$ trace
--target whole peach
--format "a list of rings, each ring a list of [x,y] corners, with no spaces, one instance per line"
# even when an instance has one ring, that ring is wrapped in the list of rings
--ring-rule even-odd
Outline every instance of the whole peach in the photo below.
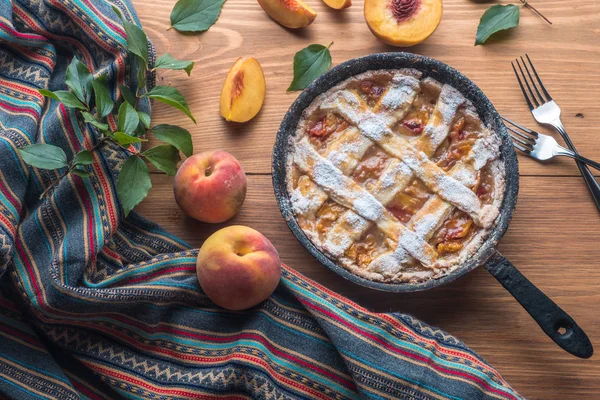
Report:
[[[213,152],[206,152],[194,155],[186,160],[180,167],[174,179],[174,191],[175,199],[180,208],[189,216],[204,222],[215,223],[226,221],[235,215],[240,209],[245,199],[247,187],[246,176],[240,164],[235,157],[224,151],[218,150]]]
[[[216,232],[207,239],[199,250],[197,261],[197,275],[201,286],[208,297],[218,305],[229,310],[241,310],[249,308],[267,299],[277,287],[281,274],[280,260],[277,251],[266,237],[252,228],[237,225],[224,228]]]

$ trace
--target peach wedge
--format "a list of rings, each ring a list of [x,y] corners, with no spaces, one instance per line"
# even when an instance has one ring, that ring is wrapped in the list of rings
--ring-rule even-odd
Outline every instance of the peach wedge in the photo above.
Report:
[[[441,20],[442,14],[442,0],[364,0],[364,13],[367,24],[374,35],[385,42],[391,45],[405,47],[415,45],[425,40],[435,31]]]
[[[324,3],[328,6],[333,9],[339,10],[347,8],[351,6],[352,4],[351,0],[323,0]]]
[[[301,0],[257,0],[260,5],[267,14],[274,20],[285,27],[295,29],[304,27],[309,25],[313,22],[317,15],[315,11]]]
[[[220,101],[220,115],[228,121],[239,122],[246,122],[255,117],[260,110],[264,101],[266,89],[266,83],[262,68],[258,61],[254,58],[239,58],[234,64],[230,70],[225,80],[221,94]]]

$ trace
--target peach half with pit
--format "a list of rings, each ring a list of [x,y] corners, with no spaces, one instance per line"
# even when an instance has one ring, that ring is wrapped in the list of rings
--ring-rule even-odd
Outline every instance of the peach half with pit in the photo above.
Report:
[[[225,151],[219,150],[212,152],[205,152],[191,156],[181,165],[174,179],[174,191],[175,199],[180,208],[189,216],[203,222],[214,223],[224,222],[234,216],[240,209],[245,199],[247,187],[246,176],[242,167],[236,158]]]
[[[364,0],[364,11],[365,19],[369,28],[374,35],[390,45],[405,47],[412,46],[422,42],[434,32],[440,23],[442,15],[442,0]]]
[[[255,117],[262,107],[265,98],[266,90],[266,83],[263,71],[261,65],[255,58],[250,57],[248,58],[238,58],[228,73],[223,86],[220,98],[220,115],[228,121],[239,122],[246,122]]]
[[[276,288],[280,280],[281,274],[281,265],[278,253],[269,240],[263,235],[254,229],[244,226],[229,226],[216,232],[208,238],[200,248],[197,259],[197,277],[204,292],[213,302],[222,307],[231,310],[244,310],[262,302],[268,298]]]

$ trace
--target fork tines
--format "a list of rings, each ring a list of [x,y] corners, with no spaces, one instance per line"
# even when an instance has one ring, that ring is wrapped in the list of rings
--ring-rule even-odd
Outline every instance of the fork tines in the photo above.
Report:
[[[518,149],[526,153],[533,151],[537,138],[539,134],[538,133],[515,122],[511,120],[504,117],[500,117],[505,121],[505,126],[510,132],[511,139],[513,140],[513,145]],[[511,126],[507,125],[506,123],[513,125]]]
[[[525,53],[528,63],[526,63],[522,56],[515,60],[515,62],[511,62],[512,67],[517,78],[519,85],[528,104],[531,110],[541,106],[545,103],[553,100],[543,84],[535,68],[528,55]],[[515,66],[516,61],[520,74],[516,70]],[[536,78],[535,81],[530,71],[530,68]]]

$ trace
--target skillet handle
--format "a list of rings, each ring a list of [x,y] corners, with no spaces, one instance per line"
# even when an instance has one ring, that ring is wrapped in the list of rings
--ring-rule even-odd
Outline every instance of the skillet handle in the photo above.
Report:
[[[560,347],[571,354],[581,358],[590,358],[593,354],[593,347],[587,335],[570,316],[518,271],[516,267],[500,253],[496,251],[485,264],[485,267],[514,297],[531,316],[548,336]]]

